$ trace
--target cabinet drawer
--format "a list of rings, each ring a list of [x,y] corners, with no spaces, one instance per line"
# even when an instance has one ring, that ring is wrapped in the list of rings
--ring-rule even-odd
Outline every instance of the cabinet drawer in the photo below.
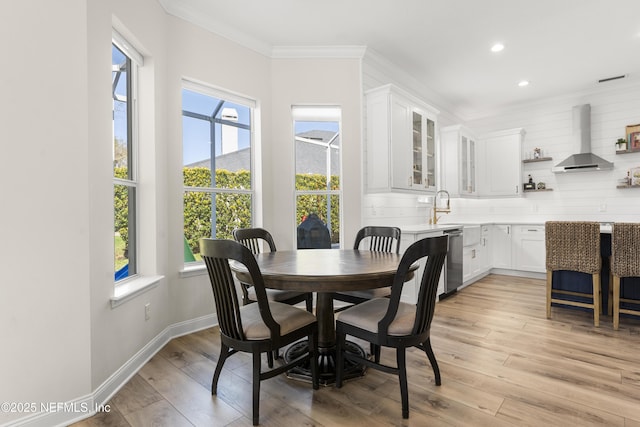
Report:
[[[544,226],[540,225],[519,225],[514,228],[514,237],[515,241],[514,250],[514,268],[521,271],[546,272],[545,261],[545,233]]]
[[[530,237],[539,236],[544,237],[545,231],[545,227],[542,225],[519,225],[514,227],[517,234]]]

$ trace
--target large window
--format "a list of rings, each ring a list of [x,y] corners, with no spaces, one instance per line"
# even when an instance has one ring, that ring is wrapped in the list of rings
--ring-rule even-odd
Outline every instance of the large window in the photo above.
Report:
[[[255,104],[250,100],[188,83],[182,92],[183,138],[183,168],[184,190],[183,200],[184,228],[184,263],[200,261],[199,239],[205,237],[232,239],[232,229],[250,227],[252,223],[253,191],[252,178],[252,115]]]
[[[136,52],[118,35],[114,34],[112,50],[113,147],[114,223],[114,258],[115,278],[116,282],[137,274],[138,247],[137,242],[137,202],[138,198],[137,159],[137,114],[136,85],[137,67],[142,65],[142,57]]]
[[[340,148],[341,144],[340,131],[340,122],[341,110],[336,107],[293,107],[296,173],[295,179],[297,227],[306,220],[316,216],[328,227],[332,247],[336,248],[340,247],[340,223],[341,215]]]

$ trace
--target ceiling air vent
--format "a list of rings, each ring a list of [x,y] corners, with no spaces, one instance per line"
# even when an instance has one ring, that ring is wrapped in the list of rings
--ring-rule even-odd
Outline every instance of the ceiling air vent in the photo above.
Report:
[[[625,74],[626,75],[622,75],[611,77],[598,80],[598,83],[603,83],[624,78],[628,76]]]

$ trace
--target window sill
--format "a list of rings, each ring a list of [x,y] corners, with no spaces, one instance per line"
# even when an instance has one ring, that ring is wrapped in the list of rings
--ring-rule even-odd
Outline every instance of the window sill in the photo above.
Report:
[[[115,289],[114,295],[111,299],[111,307],[114,308],[139,295],[146,292],[151,289],[155,288],[160,280],[161,280],[165,277],[160,275],[158,276],[138,276],[117,285]]]
[[[180,278],[186,278],[190,277],[203,275],[207,274],[206,267],[204,263],[197,263],[199,264],[188,265],[183,268],[179,273]]]

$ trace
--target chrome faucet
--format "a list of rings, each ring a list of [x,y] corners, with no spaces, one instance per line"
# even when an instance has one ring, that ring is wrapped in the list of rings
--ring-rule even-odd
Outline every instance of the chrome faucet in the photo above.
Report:
[[[429,224],[433,224],[433,225],[437,224],[438,218],[437,213],[451,213],[450,204],[450,196],[447,190],[441,190],[436,192],[434,196],[432,211],[432,216],[429,220]],[[446,208],[437,208],[437,198],[440,193],[446,194],[447,198]]]

